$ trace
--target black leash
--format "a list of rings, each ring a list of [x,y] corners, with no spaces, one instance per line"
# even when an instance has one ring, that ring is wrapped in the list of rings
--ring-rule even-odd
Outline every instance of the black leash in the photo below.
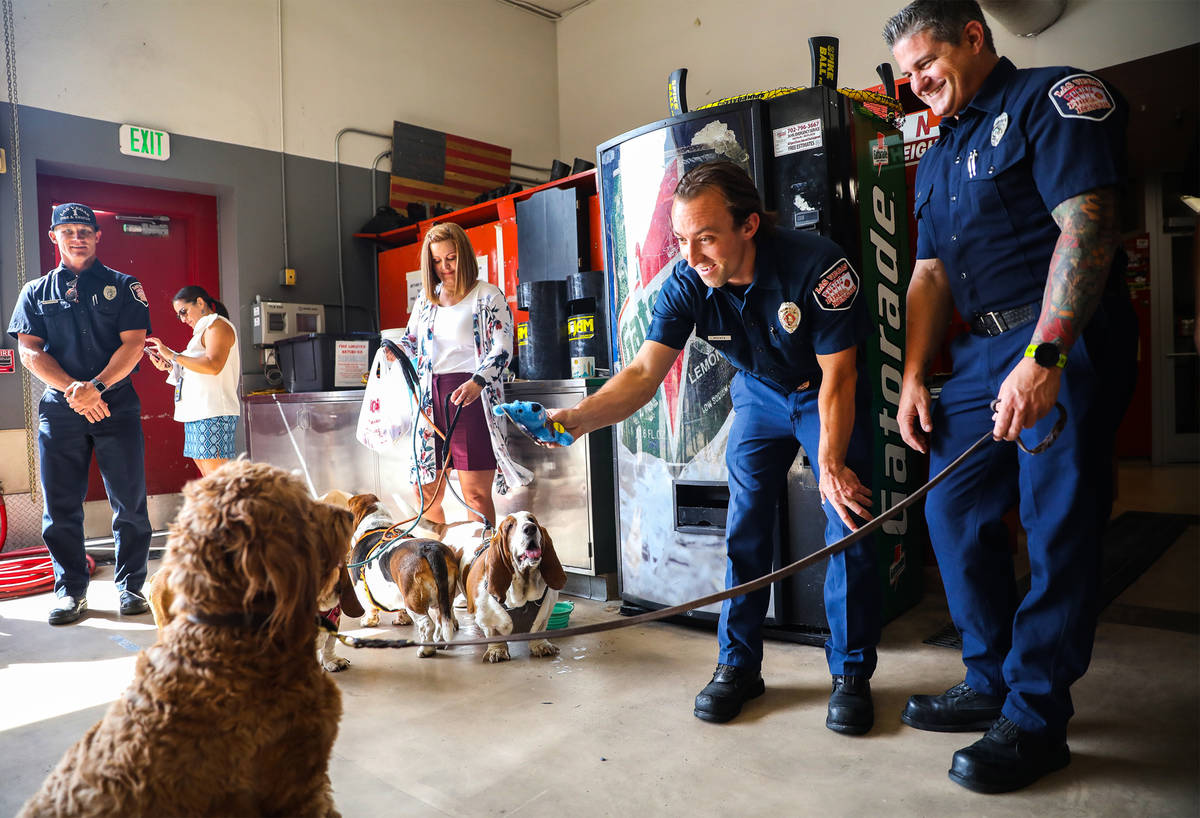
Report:
[[[384,639],[355,637],[342,634],[324,624],[324,629],[332,633],[345,645],[355,648],[385,648],[478,646],[503,642],[517,642],[553,638],[558,639],[634,626],[682,614],[688,611],[758,590],[839,553],[879,530],[883,524],[920,500],[975,453],[994,440],[990,430],[926,483],[906,498],[840,540],[786,566],[752,581],[681,604],[621,619],[570,628],[446,642],[428,642],[406,639]],[[1021,449],[1030,454],[1039,454],[1053,444],[1065,426],[1067,418],[1065,408],[1056,403],[1059,416],[1053,428],[1039,444],[1030,450],[1018,439]],[[998,401],[992,401],[993,412]]]

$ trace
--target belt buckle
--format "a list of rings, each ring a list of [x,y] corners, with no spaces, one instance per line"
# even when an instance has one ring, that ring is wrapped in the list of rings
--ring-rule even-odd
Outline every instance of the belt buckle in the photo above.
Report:
[[[999,312],[989,312],[980,315],[983,331],[990,337],[994,337],[1004,333],[1008,328]]]

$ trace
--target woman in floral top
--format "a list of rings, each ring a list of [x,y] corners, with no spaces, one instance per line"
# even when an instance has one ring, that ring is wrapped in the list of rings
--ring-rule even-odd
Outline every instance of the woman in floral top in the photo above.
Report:
[[[420,408],[444,431],[457,406],[462,406],[449,446],[465,502],[489,522],[496,522],[492,486],[503,496],[512,486],[529,484],[533,474],[512,461],[505,442],[504,420],[493,415],[492,407],[503,402],[502,377],[512,357],[513,318],[501,290],[479,279],[475,253],[463,229],[454,223],[441,223],[428,230],[421,251],[422,292],[413,309],[401,347],[414,360],[420,383]],[[425,518],[432,522],[445,522],[442,501],[444,487],[434,495],[437,474],[445,459],[444,443],[426,423],[421,423],[413,483],[420,482],[426,507]],[[449,417],[444,409],[447,394],[452,404]]]

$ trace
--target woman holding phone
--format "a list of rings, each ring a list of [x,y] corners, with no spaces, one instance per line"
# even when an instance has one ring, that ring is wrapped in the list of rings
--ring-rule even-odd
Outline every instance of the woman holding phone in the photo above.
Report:
[[[174,296],[173,306],[180,321],[193,328],[193,335],[184,351],[173,351],[158,337],[147,337],[147,353],[154,367],[169,373],[167,381],[175,386],[174,420],[184,423],[185,441],[183,454],[193,459],[203,476],[236,456],[236,429],[241,409],[238,394],[240,371],[240,352],[237,335],[224,305],[210,296],[204,288],[194,285],[185,287]]]

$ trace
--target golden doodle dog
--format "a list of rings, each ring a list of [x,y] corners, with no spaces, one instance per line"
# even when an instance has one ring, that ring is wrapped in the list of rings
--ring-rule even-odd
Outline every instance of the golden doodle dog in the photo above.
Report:
[[[138,654],[132,683],[101,720],[70,749],[19,814],[23,816],[73,816],[262,815],[337,816],[326,769],[342,711],[340,690],[315,662],[312,648],[317,631],[315,602],[324,584],[343,566],[353,518],[347,510],[311,500],[303,483],[281,469],[238,459],[185,486],[183,506],[170,530],[163,570],[171,599],[157,643]]]
[[[360,621],[363,626],[371,627],[379,624],[379,611],[397,612],[396,624],[415,622],[420,641],[451,641],[458,628],[452,606],[455,593],[462,587],[460,572],[461,549],[453,549],[436,540],[425,538],[390,538],[394,520],[375,494],[353,496],[349,501],[355,524],[350,560],[354,589],[362,606],[370,612]],[[417,655],[423,658],[433,656],[437,649],[423,645]]]
[[[336,656],[337,634],[342,613],[355,617],[361,617],[365,613],[354,592],[351,580],[344,561],[337,570],[324,581],[317,600],[318,615],[332,627],[332,632],[319,628],[316,637],[316,651],[319,663],[327,672],[337,672],[347,669],[351,664],[348,658]],[[164,566],[147,582],[147,597],[156,627],[161,631],[172,617],[171,610],[174,598],[168,573]],[[330,492],[318,499],[349,509],[344,499],[335,495],[345,492]]]
[[[530,512],[522,511],[508,516],[501,521],[488,545],[476,553],[464,567],[467,608],[485,637],[512,634],[515,620],[519,620],[520,632],[535,632],[544,630],[558,597],[558,592],[566,585],[566,576],[548,533]],[[483,657],[486,662],[502,662],[510,659],[507,642],[488,645]],[[554,656],[560,650],[545,638],[530,642],[530,655],[535,656]],[[532,624],[526,624],[531,614]]]

